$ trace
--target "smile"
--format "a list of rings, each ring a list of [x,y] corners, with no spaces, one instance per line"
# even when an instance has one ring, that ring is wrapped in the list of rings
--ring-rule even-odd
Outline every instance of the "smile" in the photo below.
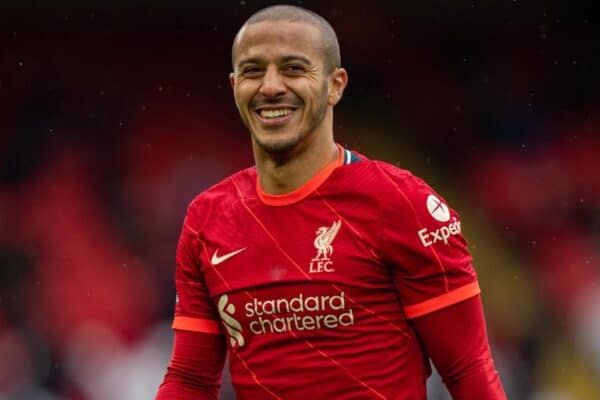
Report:
[[[260,117],[267,119],[271,119],[284,117],[292,113],[294,110],[290,108],[283,108],[279,109],[262,109],[257,111]]]
[[[255,110],[255,113],[258,115],[259,119],[264,126],[280,126],[289,122],[295,113],[296,108],[288,106],[283,106],[279,108],[260,108]]]

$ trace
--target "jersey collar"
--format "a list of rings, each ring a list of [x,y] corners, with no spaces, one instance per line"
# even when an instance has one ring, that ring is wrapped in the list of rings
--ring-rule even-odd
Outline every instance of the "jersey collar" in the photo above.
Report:
[[[258,178],[257,179],[256,187],[258,196],[261,201],[267,205],[272,206],[284,206],[296,203],[307,197],[317,189],[331,174],[338,166],[349,163],[345,160],[350,158],[350,152],[336,143],[339,151],[339,156],[328,164],[308,181],[304,185],[293,191],[288,193],[276,195],[265,193],[260,184]]]

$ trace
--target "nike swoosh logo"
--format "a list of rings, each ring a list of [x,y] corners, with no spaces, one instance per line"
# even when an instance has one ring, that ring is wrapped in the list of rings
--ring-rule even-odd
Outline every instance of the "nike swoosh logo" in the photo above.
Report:
[[[223,262],[240,253],[246,249],[246,247],[220,256],[217,255],[218,249],[216,250],[215,251],[212,257],[211,261],[212,265],[217,265]]]

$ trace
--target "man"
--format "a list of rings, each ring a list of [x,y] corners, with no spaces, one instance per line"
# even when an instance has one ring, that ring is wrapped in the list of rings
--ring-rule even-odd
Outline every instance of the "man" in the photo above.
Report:
[[[341,98],[349,77],[341,66],[338,41],[331,26],[317,14],[293,6],[273,6],[255,13],[241,28],[234,41],[232,51],[233,72],[230,78],[239,114],[250,131],[256,166],[239,172],[199,195],[189,206],[177,249],[176,283],[178,298],[174,321],[175,339],[173,357],[156,399],[217,399],[225,356],[229,353],[230,371],[238,399],[426,399],[425,381],[430,373],[428,358],[434,362],[454,399],[502,399],[506,398],[491,358],[477,281],[461,230],[459,217],[429,186],[409,173],[383,162],[371,161],[336,144],[333,137],[333,108]]]

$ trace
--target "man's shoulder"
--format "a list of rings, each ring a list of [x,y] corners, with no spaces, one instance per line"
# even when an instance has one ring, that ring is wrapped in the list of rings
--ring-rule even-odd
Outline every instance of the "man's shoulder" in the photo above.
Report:
[[[225,178],[219,182],[199,193],[190,203],[190,208],[202,208],[211,203],[218,202],[221,204],[231,204],[232,200],[238,198],[242,195],[253,189],[256,181],[256,168],[252,166],[239,171]]]
[[[414,175],[411,171],[385,161],[369,159],[361,155],[360,162],[351,163],[352,168],[345,169],[348,174],[356,184],[364,183],[366,187],[374,188],[372,186],[381,187],[382,189],[396,187],[409,188],[426,184],[422,179]]]

